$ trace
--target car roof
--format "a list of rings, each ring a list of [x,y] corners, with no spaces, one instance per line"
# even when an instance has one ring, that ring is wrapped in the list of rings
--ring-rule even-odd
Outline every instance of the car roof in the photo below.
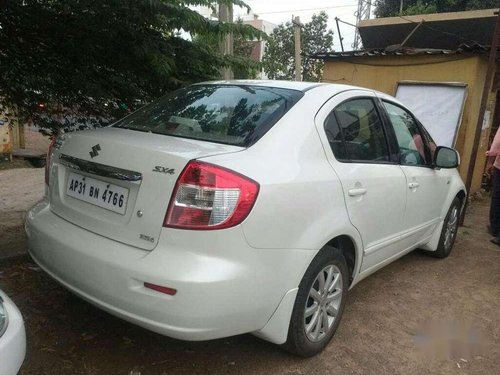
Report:
[[[355,88],[356,89],[360,89],[359,87],[351,86],[340,84],[336,84],[313,82],[294,81],[278,80],[223,80],[219,81],[211,81],[199,83],[201,85],[213,84],[216,85],[238,85],[257,86],[279,88],[296,90],[304,92],[319,86],[328,86],[338,90],[333,90],[339,92]]]

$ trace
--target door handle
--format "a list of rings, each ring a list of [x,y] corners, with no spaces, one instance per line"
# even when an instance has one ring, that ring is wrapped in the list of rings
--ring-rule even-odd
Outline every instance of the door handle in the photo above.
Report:
[[[408,187],[411,189],[417,188],[421,185],[417,182],[412,182],[408,184]]]
[[[361,196],[366,194],[367,192],[367,190],[363,188],[354,188],[356,189],[351,189],[348,191],[348,195],[352,197],[357,196]]]

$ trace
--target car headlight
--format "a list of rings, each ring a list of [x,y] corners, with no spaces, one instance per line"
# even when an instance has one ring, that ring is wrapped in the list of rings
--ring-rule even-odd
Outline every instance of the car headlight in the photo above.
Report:
[[[3,303],[3,301],[1,297],[0,298],[0,337],[3,335],[7,328],[8,324],[8,317],[6,309]]]

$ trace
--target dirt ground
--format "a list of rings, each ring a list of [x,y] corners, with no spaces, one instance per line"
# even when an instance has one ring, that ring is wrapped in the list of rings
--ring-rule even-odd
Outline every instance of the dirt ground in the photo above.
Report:
[[[69,293],[50,278],[26,257],[0,263],[0,286],[17,304],[25,319],[28,343],[26,359],[20,374],[290,374],[500,374],[500,248],[489,243],[489,237],[485,232],[488,203],[485,199],[473,204],[461,229],[454,251],[448,259],[439,260],[414,252],[388,266],[362,282],[351,290],[342,322],[336,335],[326,350],[315,358],[301,359],[291,356],[276,346],[247,335],[206,342],[183,342],[164,337],[127,323],[97,309]],[[8,246],[26,247],[22,229],[10,237],[1,226],[0,248]],[[2,201],[1,214],[19,216],[23,207],[8,198]],[[31,200],[35,185],[28,185],[12,194]],[[2,171],[0,187],[14,178]],[[32,174],[32,169],[21,173]]]

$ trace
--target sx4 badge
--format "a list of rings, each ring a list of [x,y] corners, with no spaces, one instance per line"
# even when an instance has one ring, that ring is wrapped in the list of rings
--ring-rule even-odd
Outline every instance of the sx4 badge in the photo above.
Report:
[[[175,169],[170,168],[166,167],[159,166],[155,166],[152,171],[154,172],[170,174],[173,175],[175,173]]]

